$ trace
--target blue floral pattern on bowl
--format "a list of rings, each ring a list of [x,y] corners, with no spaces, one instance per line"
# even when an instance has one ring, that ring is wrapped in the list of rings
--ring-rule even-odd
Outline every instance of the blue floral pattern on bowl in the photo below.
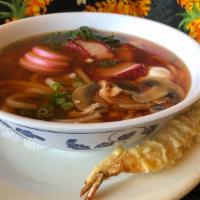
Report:
[[[87,133],[79,133],[63,132],[47,130],[43,130],[35,128],[28,127],[21,125],[2,120],[0,120],[2,124],[9,128],[20,136],[24,138],[28,138],[32,142],[38,143],[45,146],[56,148],[64,150],[90,150],[97,149],[95,150],[103,149],[120,145],[134,143],[138,141],[155,131],[161,125],[157,123],[153,124],[153,123],[148,125],[144,127],[129,127],[131,128],[116,131]]]
[[[8,128],[12,129],[12,128],[9,124],[4,121],[0,119],[0,122],[5,126]]]
[[[91,147],[82,144],[78,144],[77,141],[79,140],[75,139],[70,139],[66,141],[67,147],[72,149],[79,150],[89,150],[90,148]]]
[[[123,135],[118,137],[118,141],[124,140],[122,141],[130,139],[132,137],[136,134],[136,131],[134,131],[127,134],[125,134]]]
[[[45,141],[45,138],[42,137],[34,134],[31,132],[27,130],[19,129],[21,128],[16,128],[16,131],[21,134],[29,138],[35,139],[33,138],[35,138],[42,141]]]
[[[45,141],[46,139],[40,136],[36,135],[32,132],[28,130],[22,129],[18,127],[14,128],[11,126],[6,122],[2,120],[0,120],[0,122],[8,128],[9,128],[21,136],[30,138],[34,139],[34,138],[39,140],[41,141]]]
[[[67,147],[75,150],[84,150],[95,149],[99,149],[109,147],[114,145],[118,143],[119,142],[123,142],[125,143],[136,135],[136,133],[142,137],[146,136],[150,134],[156,130],[158,128],[159,124],[155,124],[147,127],[138,128],[138,130],[131,130],[130,132],[126,133],[126,131],[129,129],[122,131],[124,130],[117,131],[113,133],[108,137],[108,141],[101,142],[101,143],[96,145],[93,147],[83,144],[78,143],[78,139],[69,139],[66,141]],[[124,134],[121,133],[125,132]],[[115,136],[117,137],[112,137]],[[119,137],[118,135],[119,133]]]
[[[154,129],[157,129],[159,125],[160,124],[154,124],[156,125],[152,125],[148,127],[146,127],[144,128],[141,134],[144,135],[148,135],[152,133],[154,131],[156,130]]]
[[[107,142],[103,142],[95,146],[94,148],[103,148],[113,146],[115,142],[113,141],[109,141]]]

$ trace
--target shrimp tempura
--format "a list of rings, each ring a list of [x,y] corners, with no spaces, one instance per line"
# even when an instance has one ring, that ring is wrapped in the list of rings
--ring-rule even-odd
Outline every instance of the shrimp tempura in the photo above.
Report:
[[[122,147],[119,147],[114,150],[112,154],[107,157],[98,165],[94,168],[90,175],[85,182],[85,185],[81,191],[80,196],[86,194],[85,200],[92,200],[95,194],[102,182],[112,176],[115,176],[122,172],[131,173],[146,173],[159,171],[170,167],[174,165],[178,159],[182,157],[185,150],[191,147],[192,143],[199,141],[200,137],[200,101],[197,101],[190,109],[176,117],[163,128],[151,139],[147,139],[140,144],[132,148],[126,149]]]

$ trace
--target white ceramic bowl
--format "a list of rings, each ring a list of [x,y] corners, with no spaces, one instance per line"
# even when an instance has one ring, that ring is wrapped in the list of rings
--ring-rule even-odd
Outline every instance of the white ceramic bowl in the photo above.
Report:
[[[200,45],[183,33],[177,30],[165,25],[145,19],[122,15],[110,14],[90,13],[82,12],[80,13],[64,13],[47,15],[29,18],[4,25],[0,27],[0,48],[18,40],[39,34],[64,30],[75,29],[81,26],[87,26],[101,30],[119,32],[141,37],[154,42],[165,47],[176,54],[189,68],[192,81],[190,90],[186,98],[178,104],[172,107],[157,113],[134,119],[121,121],[91,124],[71,124],[41,121],[22,117],[8,113],[0,111],[0,118],[3,123],[12,129],[18,134],[40,144],[64,150],[97,150],[115,146],[121,144],[134,143],[156,130],[176,114],[190,105],[200,97],[200,61],[199,57],[200,53]]]

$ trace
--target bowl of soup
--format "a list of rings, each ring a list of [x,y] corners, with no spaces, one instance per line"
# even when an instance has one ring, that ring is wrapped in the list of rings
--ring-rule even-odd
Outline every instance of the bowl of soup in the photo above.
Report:
[[[25,19],[7,24],[0,27],[0,121],[22,137],[45,146],[66,150],[99,150],[125,144],[136,143],[153,133],[173,117],[196,101],[200,95],[200,61],[198,57],[200,50],[199,45],[185,34],[168,26],[150,20],[116,14],[82,13],[63,13],[40,16]]]

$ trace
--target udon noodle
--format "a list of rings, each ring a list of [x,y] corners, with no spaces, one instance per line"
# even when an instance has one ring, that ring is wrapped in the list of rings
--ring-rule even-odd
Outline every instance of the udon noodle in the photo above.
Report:
[[[36,119],[69,123],[92,123],[123,120],[130,119],[158,112],[168,108],[182,101],[186,96],[190,86],[190,76],[187,69],[182,61],[172,53],[164,48],[153,43],[136,37],[114,33],[108,33],[90,29],[87,27],[82,27],[77,30],[45,34],[19,41],[4,48],[0,52],[0,88],[1,92],[0,99],[0,106],[2,110],[15,114]]]

